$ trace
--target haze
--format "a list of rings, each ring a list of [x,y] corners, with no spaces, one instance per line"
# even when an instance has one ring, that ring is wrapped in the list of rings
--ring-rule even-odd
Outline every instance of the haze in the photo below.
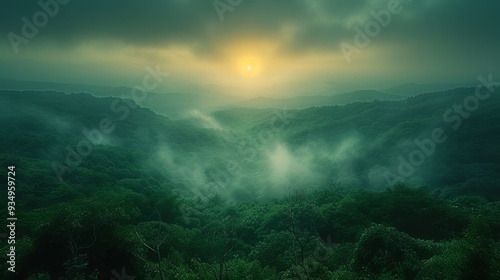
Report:
[[[5,35],[0,43],[0,77],[18,80],[117,86],[137,86],[145,73],[145,67],[159,65],[162,70],[171,73],[168,81],[155,91],[161,92],[192,93],[222,93],[248,97],[263,96],[326,95],[362,89],[383,89],[406,83],[472,83],[478,75],[499,72],[500,42],[496,34],[500,27],[497,17],[500,2],[492,0],[477,1],[455,0],[394,1],[376,0],[366,1],[328,0],[306,1],[295,0],[281,1],[232,1],[233,5],[220,1],[168,0],[134,1],[133,0],[89,1],[70,1],[66,4],[59,4],[59,9],[38,31],[34,37],[21,42],[12,39],[14,34],[23,36],[23,16],[33,23],[33,16],[43,8],[34,1],[8,1],[0,13],[0,31]],[[356,27],[363,30],[374,17],[388,9],[389,4],[397,11],[370,41],[347,59],[341,47],[342,42],[355,46]]]

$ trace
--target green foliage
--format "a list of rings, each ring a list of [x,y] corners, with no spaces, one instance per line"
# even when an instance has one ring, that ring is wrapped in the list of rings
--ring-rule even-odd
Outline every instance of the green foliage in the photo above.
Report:
[[[88,264],[85,255],[80,255],[76,257],[69,260],[64,263],[64,277],[60,280],[97,280],[97,273],[92,273],[87,275],[86,271]]]
[[[386,227],[382,225],[373,225],[365,230],[361,236],[357,244],[353,253],[352,267],[356,272],[381,275],[379,274],[388,273],[396,277],[401,277],[405,279],[413,279],[418,272],[422,261],[431,257],[433,254],[430,244],[423,241],[417,240],[404,233],[399,232],[393,228]]]
[[[441,254],[437,255],[426,261],[417,279],[485,279],[498,279],[500,276],[500,252],[498,248],[498,243],[490,239],[490,230],[483,220],[474,220],[466,231],[464,237],[451,243],[446,246],[446,250]]]
[[[35,274],[29,277],[28,280],[51,280],[50,275],[47,273],[38,273],[36,274]]]
[[[110,112],[111,98],[95,98],[86,94],[68,95],[50,92],[0,92],[0,105],[21,109],[17,112],[0,112],[0,163],[16,163],[20,185],[16,192],[18,213],[16,252],[18,273],[13,276],[7,272],[7,264],[2,262],[0,279],[110,279],[123,267],[138,279],[161,279],[160,272],[168,279],[204,280],[209,279],[469,279],[500,279],[500,209],[498,185],[500,151],[497,145],[500,101],[495,96],[470,117],[459,130],[450,132],[446,145],[441,145],[414,174],[426,178],[427,188],[400,186],[385,190],[370,191],[369,170],[376,165],[392,165],[393,153],[404,154],[415,147],[400,143],[428,134],[430,127],[441,127],[443,106],[463,99],[471,90],[461,89],[437,96],[425,95],[398,102],[357,103],[344,106],[313,108],[291,112],[294,117],[285,130],[263,139],[254,136],[269,128],[269,119],[275,116],[275,110],[230,110],[214,113],[213,117],[228,130],[218,131],[200,128],[188,121],[173,121],[140,107],[132,109],[125,121]],[[293,149],[317,144],[337,150],[347,135],[353,135],[364,143],[347,156],[350,161],[332,166],[324,159],[317,159],[318,164],[310,177],[291,180],[281,185],[278,194],[290,193],[285,197],[266,200],[265,190],[272,187],[261,176],[269,172],[265,155],[270,143],[279,142]],[[51,165],[54,161],[66,163],[66,147],[76,148],[83,139],[82,127],[95,127],[103,117],[115,121],[116,129],[101,145],[93,145],[93,152],[58,180]],[[216,187],[227,188],[221,194],[197,191],[209,183],[217,170],[227,172],[216,182]],[[240,162],[242,176],[236,177],[225,165],[234,159]],[[322,187],[311,189],[310,179]],[[257,189],[262,199],[249,199],[250,194],[256,197]],[[1,244],[1,251],[8,251],[8,244]]]
[[[281,231],[279,232],[273,232],[268,235],[259,243],[255,247],[250,255],[251,259],[260,261],[263,265],[270,266],[275,268],[279,271],[283,271],[289,268],[293,263],[294,259],[294,255],[293,249],[291,245],[292,241],[292,238],[288,232]]]
[[[439,240],[452,237],[463,230],[467,222],[464,214],[459,210],[452,207],[444,201],[433,197],[423,189],[415,189],[400,186],[380,193],[362,192],[347,196],[331,207],[323,208],[324,214],[330,227],[322,230],[335,232],[334,238],[337,242],[344,241],[353,241],[357,239],[361,230],[373,222],[392,226],[413,236],[418,238]]]

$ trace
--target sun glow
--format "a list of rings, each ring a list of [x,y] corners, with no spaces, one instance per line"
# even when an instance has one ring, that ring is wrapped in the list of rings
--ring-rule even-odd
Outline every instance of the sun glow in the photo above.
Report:
[[[266,76],[270,66],[272,66],[274,61],[276,46],[272,43],[253,38],[255,39],[248,39],[236,41],[227,44],[227,47],[223,50],[225,63],[227,62],[228,70],[240,77],[245,78],[254,77],[258,77],[262,78]]]
[[[238,63],[241,70],[240,71],[241,74],[246,77],[254,77],[260,75],[262,71],[262,64],[260,59],[254,56],[246,56],[241,58],[240,58]]]

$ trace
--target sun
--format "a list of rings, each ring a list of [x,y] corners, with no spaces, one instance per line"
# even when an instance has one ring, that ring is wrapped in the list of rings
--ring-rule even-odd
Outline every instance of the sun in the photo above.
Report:
[[[248,77],[255,77],[260,75],[261,74],[262,66],[259,59],[258,59],[254,57],[246,57],[239,62],[240,72],[243,76]]]
[[[263,61],[262,57],[257,54],[241,54],[235,55],[234,59],[231,59],[232,66],[235,71],[234,73],[246,78],[253,78],[257,77],[262,76],[264,67]]]

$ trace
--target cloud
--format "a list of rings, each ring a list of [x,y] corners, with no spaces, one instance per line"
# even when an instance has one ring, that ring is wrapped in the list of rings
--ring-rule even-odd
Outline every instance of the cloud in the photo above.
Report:
[[[187,114],[187,117],[199,121],[199,125],[204,128],[223,130],[221,126],[214,118],[209,115],[199,111],[200,110],[192,109],[194,110],[190,110]]]
[[[318,59],[305,62],[295,60],[313,55],[320,56],[324,65],[333,65],[338,81],[349,81],[345,75],[355,73],[363,78],[370,74],[372,82],[380,80],[379,74],[402,82],[424,82],[472,79],[479,74],[485,72],[497,72],[498,66],[500,39],[496,34],[500,28],[496,13],[500,8],[500,2],[493,0],[474,1],[462,0],[424,0],[418,1],[400,0],[405,10],[400,14],[394,15],[392,21],[363,53],[350,66],[346,63],[339,46],[341,42],[352,42],[355,35],[354,27],[363,25],[372,18],[371,11],[378,11],[385,8],[391,0],[364,0],[360,1],[340,0],[245,0],[231,11],[224,13],[224,21],[220,20],[212,1],[190,0],[160,0],[138,1],[133,0],[81,1],[74,0],[61,7],[59,11],[30,43],[22,46],[26,51],[20,58],[34,60],[33,66],[50,52],[54,54],[70,53],[74,56],[64,61],[77,61],[83,55],[78,51],[93,48],[93,52],[84,53],[89,65],[80,65],[85,73],[79,76],[92,75],[91,67],[103,69],[101,58],[92,59],[101,49],[104,55],[122,63],[119,68],[127,69],[126,59],[140,60],[139,65],[153,61],[170,62],[185,75],[193,72],[193,68],[211,71],[230,60],[234,60],[234,51],[253,49],[265,54],[265,60],[272,58],[276,66],[281,61],[293,61],[309,71],[314,64],[319,68]],[[0,33],[6,35],[11,32],[21,34],[22,17],[32,18],[34,13],[42,9],[35,1],[20,1],[8,0],[4,5],[9,8],[0,10]],[[0,59],[15,59],[8,39],[5,35],[0,45]],[[278,73],[292,68],[293,64],[281,63],[282,67],[268,68],[269,72]],[[178,62],[179,58],[175,51],[197,62],[192,64]],[[63,75],[69,71],[62,71],[54,76]],[[56,64],[54,58],[50,64]],[[190,69],[183,69],[189,64]]]
[[[152,45],[163,46],[184,45],[201,54],[215,55],[225,43],[244,37],[277,40],[287,49],[296,50],[330,48],[336,45],[339,41],[349,39],[353,36],[351,28],[354,24],[361,24],[369,18],[371,9],[377,11],[387,6],[388,0],[375,0],[353,1],[344,0],[330,1],[325,0],[311,1],[296,0],[280,1],[256,0],[243,2],[231,12],[226,12],[224,21],[220,21],[211,1],[179,0],[153,0],[145,1],[123,0],[111,0],[105,1],[90,0],[86,1],[72,1],[61,7],[59,12],[51,21],[43,31],[42,39],[64,45],[77,43],[87,40],[115,40],[134,45]],[[485,0],[480,2],[443,0],[435,1],[400,1],[407,8],[390,32],[392,39],[414,37],[423,40],[453,41],[468,38],[479,40],[498,41],[492,32],[500,27],[495,13],[500,7],[500,2],[492,0]],[[1,22],[1,32],[5,34],[9,32],[19,33],[22,25],[21,17],[25,16],[30,19],[35,12],[41,9],[34,1],[8,1],[8,9],[2,9]]]

